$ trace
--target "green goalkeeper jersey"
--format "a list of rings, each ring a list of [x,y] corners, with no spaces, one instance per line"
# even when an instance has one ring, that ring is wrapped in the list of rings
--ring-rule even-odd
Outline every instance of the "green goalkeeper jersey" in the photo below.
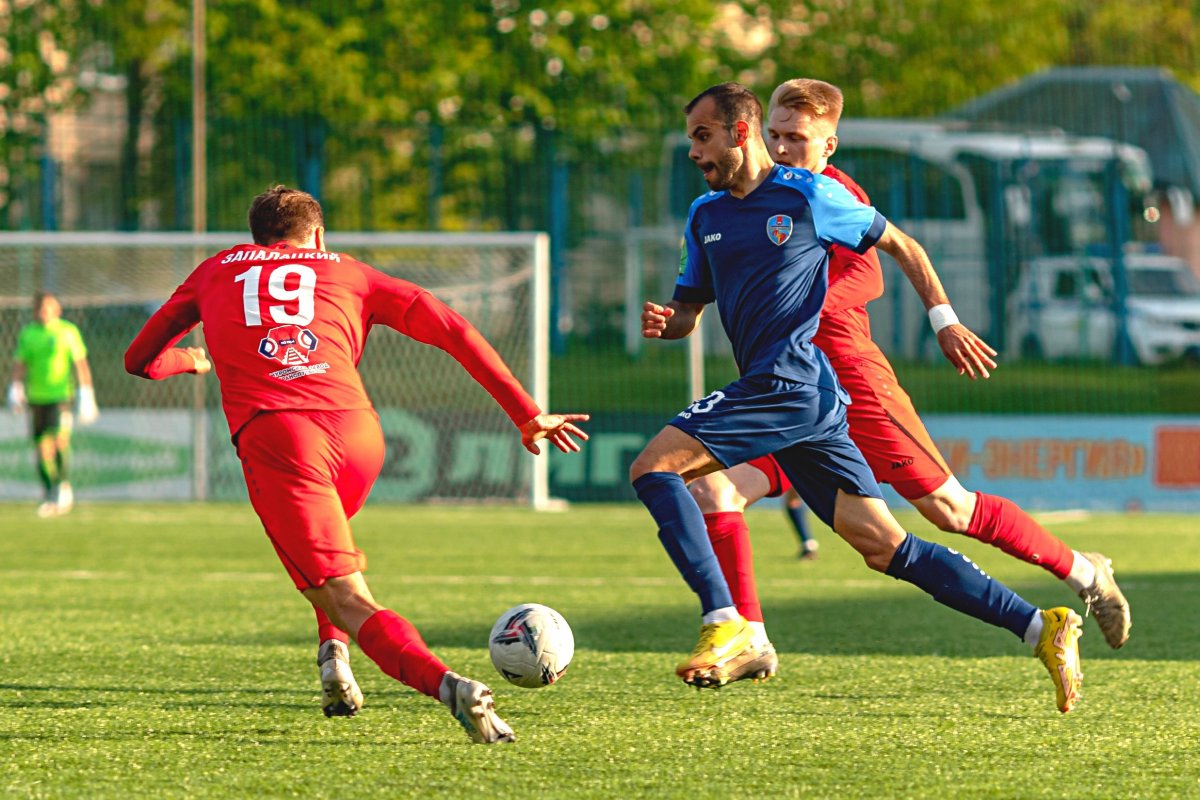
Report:
[[[74,362],[87,356],[87,351],[78,328],[72,323],[58,318],[46,325],[36,322],[27,325],[21,329],[14,358],[26,365],[25,389],[28,402],[34,404],[50,404],[70,401],[74,395]]]

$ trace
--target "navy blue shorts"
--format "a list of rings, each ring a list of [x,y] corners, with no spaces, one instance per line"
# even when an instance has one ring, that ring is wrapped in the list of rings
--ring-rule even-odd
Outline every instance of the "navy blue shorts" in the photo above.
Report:
[[[850,494],[881,498],[881,490],[862,454],[849,438],[846,407],[834,390],[768,376],[746,376],[693,403],[668,423],[701,442],[726,468],[772,453],[802,498],[825,523],[832,526],[837,491],[841,489]]]

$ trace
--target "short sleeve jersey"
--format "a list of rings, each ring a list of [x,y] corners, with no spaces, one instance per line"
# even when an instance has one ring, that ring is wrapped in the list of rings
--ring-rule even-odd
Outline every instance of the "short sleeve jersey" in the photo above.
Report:
[[[205,342],[220,382],[223,406],[232,435],[258,412],[285,410],[349,410],[372,407],[357,369],[368,333],[374,324],[383,324],[413,338],[446,349],[482,383],[518,426],[539,413],[538,407],[479,333],[458,315],[419,286],[382,273],[343,253],[298,249],[284,244],[272,246],[240,245],[203,261],[144,326],[126,354],[126,367],[153,378],[155,360],[198,323],[203,323]]]
[[[768,374],[799,382],[837,389],[837,384],[827,360],[812,344],[827,286],[828,249],[837,243],[861,253],[873,246],[885,230],[886,219],[870,206],[863,205],[838,182],[804,170],[776,165],[765,180],[744,198],[736,198],[726,191],[705,193],[692,204],[684,236],[684,252],[674,296],[680,302],[707,303],[715,300],[742,376]]]
[[[58,318],[44,325],[36,322],[23,327],[19,333],[14,358],[26,366],[26,395],[29,402],[35,404],[48,404],[68,402],[74,396],[73,363],[86,357],[87,351],[78,328],[72,323]]]

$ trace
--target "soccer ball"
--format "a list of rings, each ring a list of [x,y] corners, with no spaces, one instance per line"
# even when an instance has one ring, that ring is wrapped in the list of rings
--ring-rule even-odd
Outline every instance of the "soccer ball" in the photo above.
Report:
[[[502,613],[493,626],[489,638],[489,651],[494,666],[505,679],[518,686],[526,688],[538,688],[555,683],[563,674],[573,659],[574,647],[573,634],[567,622],[558,612],[544,605],[525,602]]]

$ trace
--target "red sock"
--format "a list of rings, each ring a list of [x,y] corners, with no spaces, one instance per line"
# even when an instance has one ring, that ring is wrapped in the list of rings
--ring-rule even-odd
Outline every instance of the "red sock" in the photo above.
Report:
[[[736,608],[743,617],[750,621],[764,622],[764,618],[759,600],[754,576],[752,550],[748,529],[743,514],[736,512],[719,512],[704,515],[708,534],[723,574],[729,585]]]
[[[976,507],[967,530],[966,535],[997,547],[1003,551],[1029,563],[1043,567],[1060,579],[1065,579],[1070,572],[1074,559],[1073,551],[1064,543],[1049,533],[1013,502],[1005,498],[976,492],[977,500]]]
[[[357,635],[357,641],[360,648],[386,674],[435,699],[439,699],[439,690],[442,679],[449,668],[430,652],[416,628],[409,622],[391,610],[382,609],[370,617],[360,628]]]
[[[347,644],[351,641],[348,634],[336,626],[332,622],[325,612],[319,608],[314,607],[316,615],[318,628],[318,642],[319,644],[331,639],[335,639]]]

